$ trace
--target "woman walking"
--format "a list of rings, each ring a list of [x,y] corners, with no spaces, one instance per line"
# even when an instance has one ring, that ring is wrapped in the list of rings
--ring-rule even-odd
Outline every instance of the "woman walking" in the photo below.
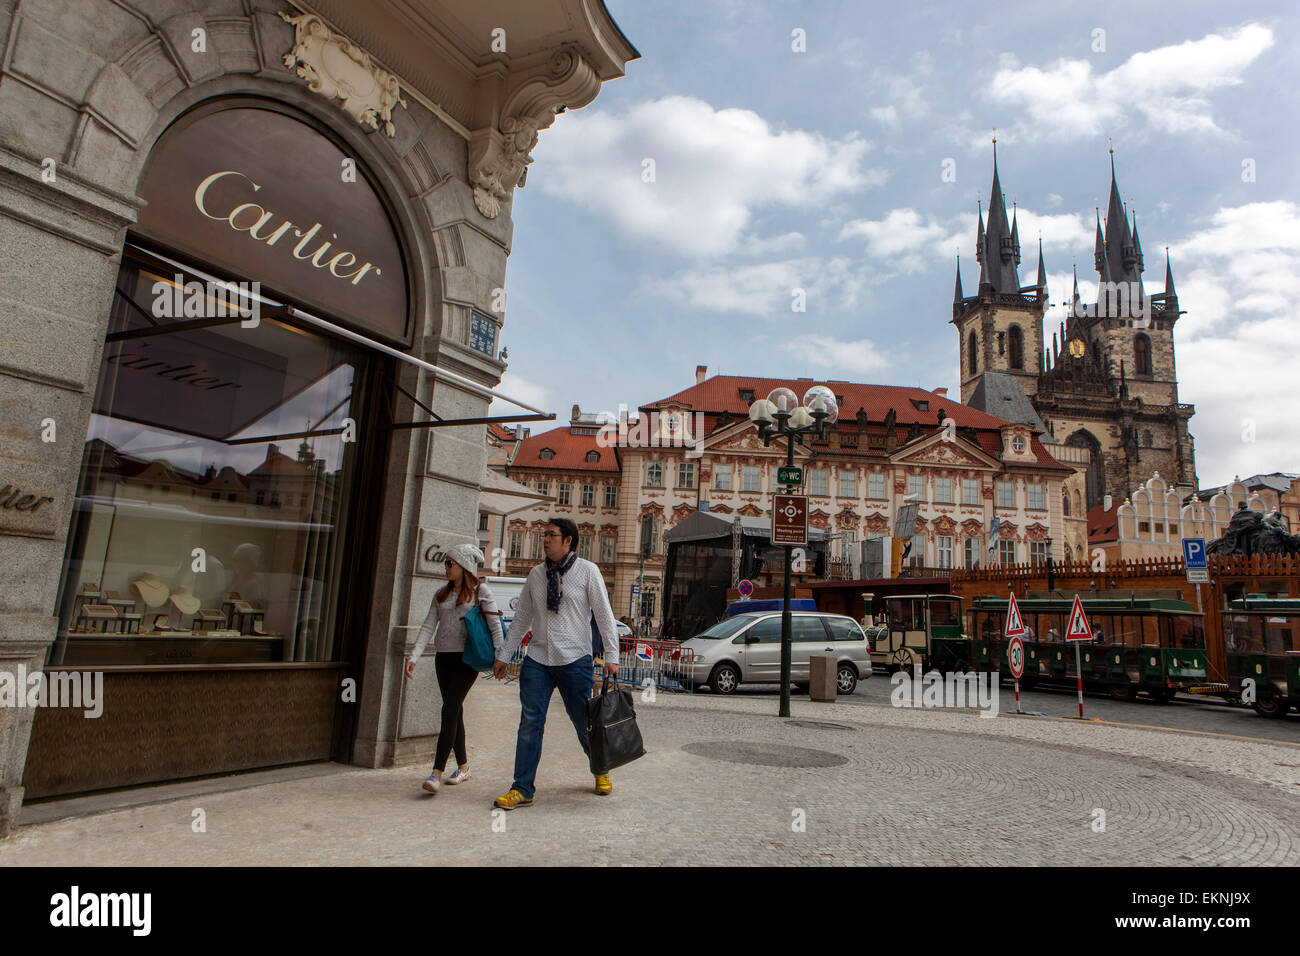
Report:
[[[438,591],[420,631],[412,655],[406,662],[405,671],[408,679],[413,677],[415,664],[430,640],[434,640],[436,674],[442,698],[441,724],[432,772],[423,783],[423,789],[438,794],[449,753],[454,749],[458,766],[445,781],[449,786],[468,780],[469,770],[462,702],[480,675],[461,660],[467,638],[464,616],[477,604],[491,633],[495,652],[499,653],[504,643],[499,611],[490,589],[479,581],[478,569],[485,561],[482,551],[470,544],[462,544],[449,549],[445,563],[447,584]]]

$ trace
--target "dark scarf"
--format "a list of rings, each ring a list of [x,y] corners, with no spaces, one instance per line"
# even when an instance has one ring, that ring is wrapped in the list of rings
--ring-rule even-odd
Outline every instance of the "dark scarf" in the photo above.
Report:
[[[571,568],[577,556],[576,551],[569,551],[558,563],[546,559],[547,590],[547,608],[553,612],[558,612],[561,595],[561,576]]]

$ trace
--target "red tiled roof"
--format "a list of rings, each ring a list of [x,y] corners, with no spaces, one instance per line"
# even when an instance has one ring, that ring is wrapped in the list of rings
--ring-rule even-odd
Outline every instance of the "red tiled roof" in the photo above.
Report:
[[[1114,505],[1109,511],[1099,504],[1089,509],[1087,514],[1088,526],[1088,543],[1098,543],[1118,540],[1117,520],[1116,513],[1118,505]]]
[[[572,427],[562,427],[524,439],[520,444],[510,468],[539,468],[561,470],[580,470],[602,472],[619,472],[619,464],[613,447],[600,447],[594,434],[572,434]],[[587,453],[595,451],[600,454],[599,462],[591,463],[586,460]],[[542,451],[548,448],[556,452],[553,459],[545,460],[540,457]]]
[[[842,397],[839,424],[842,429],[856,428],[857,411],[863,408],[873,426],[883,423],[890,409],[894,410],[897,426],[903,426],[900,441],[913,423],[920,423],[927,437],[940,427],[939,409],[960,428],[971,427],[977,429],[980,448],[995,459],[1001,455],[1002,449],[1000,430],[1008,421],[962,404],[957,398],[916,387],[887,386],[837,381],[817,382],[811,379],[792,380],[718,375],[659,401],[640,406],[643,412],[671,403],[680,403],[693,411],[706,413],[706,427],[711,430],[718,415],[725,411],[735,420],[747,417],[750,402],[740,398],[740,390],[752,390],[754,398],[764,398],[774,389],[781,386],[790,388],[800,399],[813,384],[824,384],[835,394]],[[1068,471],[1073,470],[1055,460],[1031,430],[1031,446],[1041,467]],[[926,411],[919,410],[913,401],[927,405]]]

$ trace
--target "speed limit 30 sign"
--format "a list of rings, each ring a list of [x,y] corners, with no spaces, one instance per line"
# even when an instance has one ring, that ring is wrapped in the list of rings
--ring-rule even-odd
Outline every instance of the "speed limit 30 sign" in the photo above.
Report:
[[[1023,676],[1024,668],[1024,649],[1020,636],[1013,636],[1008,643],[1007,654],[1010,669],[1014,679],[1018,680]]]

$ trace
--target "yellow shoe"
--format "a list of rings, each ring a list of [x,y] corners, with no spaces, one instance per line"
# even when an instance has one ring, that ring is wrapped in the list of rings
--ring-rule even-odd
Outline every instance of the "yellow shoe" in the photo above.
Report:
[[[609,795],[612,791],[612,784],[608,774],[595,775],[595,787],[594,792],[598,795]]]
[[[511,789],[504,795],[498,798],[494,802],[494,806],[499,807],[508,811],[518,807],[531,805],[534,799],[526,797],[519,791],[515,789]]]

